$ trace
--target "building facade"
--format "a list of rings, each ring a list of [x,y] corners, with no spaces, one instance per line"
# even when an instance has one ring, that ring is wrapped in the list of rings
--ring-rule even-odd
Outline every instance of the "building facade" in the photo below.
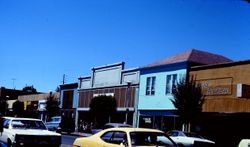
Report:
[[[0,90],[0,101],[6,101],[8,105],[8,107],[6,108],[0,108],[0,113],[1,111],[2,115],[13,115],[12,112],[13,107],[12,107],[14,102],[17,100],[19,95],[23,95],[24,93],[24,92],[20,90],[10,89],[3,87],[1,87]],[[4,110],[5,109],[7,110]]]
[[[53,92],[49,93],[42,93],[36,94],[22,95],[18,96],[18,101],[23,103],[24,105],[24,112],[28,113],[23,115],[26,117],[31,117],[38,118],[44,121],[46,121],[47,118],[46,113],[46,103],[49,96],[53,96],[53,98],[57,101],[59,101],[59,93],[57,92]]]
[[[77,129],[77,125],[76,121],[77,115],[76,111],[78,104],[78,83],[66,83],[68,84],[64,84],[60,85],[60,111],[63,122],[62,126],[64,130],[68,129],[71,131]]]
[[[200,119],[200,131],[204,134],[208,134],[212,136],[219,145],[224,146],[237,146],[241,138],[250,138],[250,133],[249,135],[250,128],[249,123],[250,125],[250,61],[248,60],[246,61],[233,62],[225,64],[220,64],[208,66],[196,67],[191,68],[190,75],[194,76],[197,82],[201,84],[202,89],[205,99],[203,106],[203,115]],[[226,132],[232,132],[232,133],[224,133]],[[236,135],[231,135],[233,133]]]
[[[171,101],[172,96],[172,92],[178,81],[183,78],[186,78],[187,68],[187,64],[184,62],[180,63],[172,64],[166,64],[168,65],[147,68],[143,68],[140,70],[141,76],[140,74],[139,98],[138,109],[139,119],[138,125],[141,127],[157,128],[158,129],[165,130],[174,128],[178,127],[175,122],[178,119],[175,113],[175,108]]]
[[[33,86],[29,86],[25,87],[29,89],[23,90],[10,89],[3,87],[0,88],[0,101],[6,101],[8,105],[7,109],[3,111],[1,107],[0,109],[2,114],[8,116],[14,116],[16,112],[13,112],[13,107],[17,101],[18,100],[22,102],[23,103],[25,102],[23,110],[24,111],[22,115],[28,117],[39,117],[37,116],[38,102],[40,100],[45,99],[46,95],[46,94],[43,93],[30,90],[29,88],[33,88]],[[32,112],[33,111],[37,113],[26,113],[31,110],[32,108]],[[28,100],[25,100],[26,99]]]
[[[176,86],[178,81],[184,78],[185,80],[189,75],[189,71],[192,66],[213,64],[220,63],[230,62],[231,60],[222,56],[198,50],[192,49],[178,54],[162,60],[157,61],[144,67],[140,68],[140,78],[139,95],[138,112],[139,116],[138,123],[139,127],[146,127],[160,129],[166,131],[174,129],[181,129],[181,126],[178,122],[178,117],[176,114],[176,110],[171,101],[173,97],[172,92]]]
[[[135,122],[136,116],[136,111],[138,91],[139,79],[139,72],[138,68],[128,69],[124,69],[125,62],[116,63],[92,68],[91,76],[81,77],[79,79],[79,92],[78,90],[79,95],[77,111],[77,123],[83,121],[89,123],[93,123],[93,118],[89,111],[89,106],[92,98],[102,95],[111,96],[115,98],[117,103],[117,115],[111,118],[106,120],[107,121],[116,122],[132,124]]]

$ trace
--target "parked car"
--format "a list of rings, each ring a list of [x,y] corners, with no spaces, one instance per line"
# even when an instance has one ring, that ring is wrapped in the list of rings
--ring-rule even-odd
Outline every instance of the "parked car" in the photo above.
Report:
[[[177,144],[187,147],[200,146],[205,147],[203,146],[207,147],[214,146],[215,144],[215,142],[210,140],[206,139],[200,135],[196,134],[198,133],[191,132],[187,132],[176,130],[172,130],[167,133],[173,141],[174,140]]]
[[[138,128],[110,128],[101,131],[91,136],[87,137],[81,137],[74,140],[73,146],[76,147],[88,146],[91,147],[104,147],[102,146],[111,147],[119,147],[124,146],[128,147],[141,146],[154,146],[173,147],[177,147],[177,144],[165,133],[159,130],[154,129]]]
[[[96,128],[91,129],[91,133],[94,134],[101,131],[102,130],[110,128],[115,128],[124,127],[122,128],[127,127],[133,127],[131,125],[122,123],[107,123],[100,129],[94,129]]]
[[[61,128],[59,128],[61,121],[61,116],[53,116],[55,117],[51,117],[51,120],[45,123],[45,124],[48,129],[48,130],[53,131],[57,131]]]
[[[249,147],[250,145],[250,139],[243,139],[239,142],[238,147]]]
[[[6,143],[8,147],[17,146],[47,146],[60,147],[61,143],[61,134],[47,130],[46,126],[44,125],[43,121],[39,120],[40,119],[25,118],[5,117],[3,117],[3,131],[1,136],[0,134],[0,142]]]

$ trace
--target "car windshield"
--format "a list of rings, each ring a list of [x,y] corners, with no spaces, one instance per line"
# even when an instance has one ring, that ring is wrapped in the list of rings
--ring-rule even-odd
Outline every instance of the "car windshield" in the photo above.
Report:
[[[62,119],[58,118],[53,118],[52,122],[53,121],[58,121],[58,122]]]
[[[46,128],[42,121],[30,120],[13,120],[11,124],[12,128],[25,129],[39,129],[46,130]]]
[[[174,147],[175,145],[173,141],[167,136],[163,133],[157,132],[132,132],[130,133],[131,139],[131,143],[133,147],[138,146],[153,146],[170,147]]]

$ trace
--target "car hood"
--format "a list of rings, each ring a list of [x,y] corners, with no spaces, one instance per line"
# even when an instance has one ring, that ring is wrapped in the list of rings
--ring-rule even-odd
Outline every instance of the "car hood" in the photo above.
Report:
[[[23,135],[37,135],[44,136],[42,135],[51,136],[61,136],[61,134],[46,130],[34,129],[13,129],[10,131],[14,134]]]
[[[202,138],[188,137],[179,136],[175,137],[171,136],[169,137],[176,142],[180,142],[186,144],[193,144],[195,140],[196,141],[201,142],[205,142],[215,144],[215,142],[207,139]]]
[[[203,138],[192,138],[196,141],[204,142],[213,143],[214,144],[216,142]]]

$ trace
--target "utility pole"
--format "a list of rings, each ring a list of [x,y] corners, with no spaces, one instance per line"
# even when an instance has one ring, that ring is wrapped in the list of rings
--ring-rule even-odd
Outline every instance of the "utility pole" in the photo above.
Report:
[[[62,84],[66,83],[65,82],[65,79],[66,75],[64,73],[63,75],[63,79]]]
[[[127,81],[127,87],[126,91],[125,104],[126,109],[125,112],[126,110],[125,115],[125,123],[127,124],[128,123],[128,119],[129,107],[129,100],[131,99],[130,88],[130,87],[132,83],[131,81]]]
[[[12,79],[13,89],[15,89],[15,80],[17,79],[13,78]]]

